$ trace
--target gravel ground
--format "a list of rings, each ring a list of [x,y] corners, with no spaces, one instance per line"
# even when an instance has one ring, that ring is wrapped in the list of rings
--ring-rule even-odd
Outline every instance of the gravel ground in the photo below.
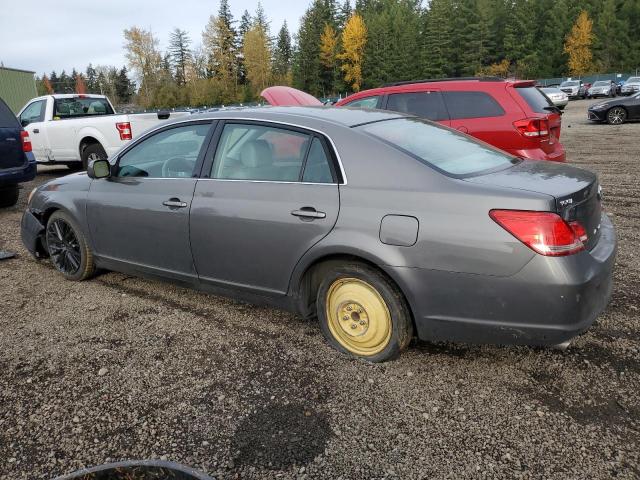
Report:
[[[640,478],[640,285],[640,123],[614,127],[587,123],[585,116],[587,101],[571,102],[564,117],[563,138],[570,162],[599,172],[603,186],[606,207],[618,229],[620,246],[613,300],[596,325],[565,352],[521,347],[415,344],[397,361],[378,366],[347,359],[328,347],[315,324],[281,311],[251,306],[162,283],[107,272],[86,283],[64,282],[48,263],[34,261],[20,244],[19,223],[31,185],[26,185],[18,207],[0,211],[0,247],[18,252],[18,258],[0,263],[0,479],[47,479],[84,467],[122,459],[161,458],[188,464],[220,478],[346,478],[500,478],[625,479]],[[43,168],[34,184],[67,173],[64,168]]]

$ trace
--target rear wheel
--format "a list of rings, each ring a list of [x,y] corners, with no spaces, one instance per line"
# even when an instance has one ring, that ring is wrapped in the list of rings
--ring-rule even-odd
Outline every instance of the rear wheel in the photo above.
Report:
[[[0,207],[9,207],[14,205],[17,203],[19,196],[19,189],[17,184],[15,185],[11,185],[4,187],[0,187]]]
[[[625,122],[627,117],[627,113],[625,109],[621,107],[612,107],[607,113],[607,123],[614,125],[619,125]]]
[[[413,326],[410,312],[405,299],[397,287],[378,271],[363,264],[352,263],[334,267],[325,275],[317,294],[317,310],[322,332],[332,346],[341,352],[373,362],[382,362],[395,358],[408,346],[413,334]]]
[[[77,281],[82,281],[92,276],[95,270],[93,256],[80,229],[69,215],[61,211],[57,211],[52,214],[47,223],[45,238],[47,247],[53,266],[67,279]]]
[[[84,148],[81,155],[82,161],[82,169],[85,170],[89,167],[88,166],[92,161],[102,159],[106,159],[107,155],[104,149],[101,145],[97,143],[93,143]]]

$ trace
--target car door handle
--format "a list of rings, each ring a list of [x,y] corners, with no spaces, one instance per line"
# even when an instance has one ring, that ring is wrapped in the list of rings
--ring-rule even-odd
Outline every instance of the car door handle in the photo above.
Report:
[[[172,198],[168,200],[163,202],[163,205],[168,207],[175,208],[183,208],[187,207],[187,203],[185,202],[180,201],[180,199],[176,198]]]
[[[33,131],[34,134],[38,134],[40,132],[39,129],[35,128]]]
[[[301,209],[292,211],[291,215],[299,217],[305,219],[321,219],[326,218],[326,213],[318,211],[312,207],[302,207]]]

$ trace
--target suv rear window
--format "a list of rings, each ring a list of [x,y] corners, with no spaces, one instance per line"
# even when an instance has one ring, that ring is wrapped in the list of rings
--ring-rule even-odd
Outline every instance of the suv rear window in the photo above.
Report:
[[[386,109],[399,112],[415,115],[435,121],[445,120],[449,118],[440,92],[421,92],[393,94],[389,95]]]
[[[418,118],[400,118],[361,125],[357,128],[377,138],[441,172],[451,176],[460,177],[506,168],[518,162],[517,159],[487,145],[479,142],[467,136]]]
[[[545,107],[553,107],[553,103],[541,92],[537,88],[532,86],[533,87],[523,87],[515,88],[515,90],[526,102],[535,113],[550,113],[549,109]]]
[[[20,128],[20,124],[17,118],[11,110],[1,98],[0,101],[0,128]]]
[[[114,113],[110,105],[106,99],[102,98],[80,97],[75,97],[71,98],[60,98],[55,100],[54,110],[54,117],[65,118],[101,115],[106,115]]]
[[[447,109],[452,120],[457,119],[496,117],[503,116],[505,112],[492,96],[484,92],[474,91],[466,91],[462,92],[454,91],[449,91],[443,93]]]

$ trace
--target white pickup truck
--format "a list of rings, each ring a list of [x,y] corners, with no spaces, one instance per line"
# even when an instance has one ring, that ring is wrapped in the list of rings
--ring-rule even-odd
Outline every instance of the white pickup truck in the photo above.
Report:
[[[47,164],[64,164],[73,169],[86,168],[89,162],[96,159],[108,157],[136,136],[166,119],[187,116],[189,112],[167,112],[132,114],[117,114],[107,96],[88,94],[54,94],[31,99],[17,116],[31,139],[32,148],[37,162]]]

